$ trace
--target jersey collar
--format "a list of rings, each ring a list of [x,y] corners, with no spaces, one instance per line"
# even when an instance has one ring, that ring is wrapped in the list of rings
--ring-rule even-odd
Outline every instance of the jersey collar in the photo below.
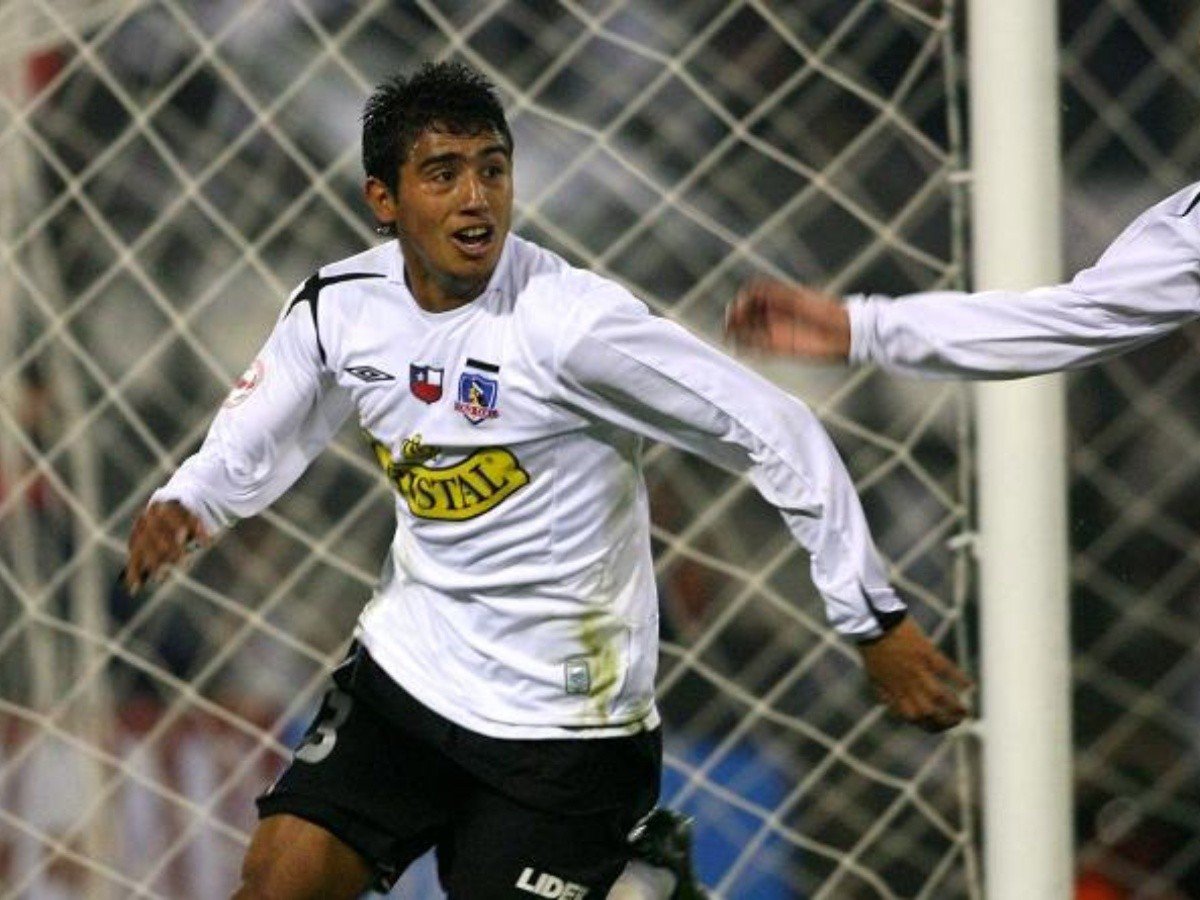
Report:
[[[512,294],[514,287],[514,244],[520,240],[510,233],[506,237],[501,255],[484,291],[474,300],[463,307],[471,307],[480,301],[498,294],[503,295]],[[393,240],[389,256],[387,280],[401,288],[415,304],[415,300],[409,290],[405,276],[403,255],[398,240]]]

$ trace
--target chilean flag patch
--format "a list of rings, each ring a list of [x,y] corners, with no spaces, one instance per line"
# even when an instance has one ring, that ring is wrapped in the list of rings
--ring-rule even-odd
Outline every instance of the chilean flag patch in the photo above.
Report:
[[[415,397],[425,403],[432,404],[438,401],[443,395],[443,368],[410,364],[410,390]]]

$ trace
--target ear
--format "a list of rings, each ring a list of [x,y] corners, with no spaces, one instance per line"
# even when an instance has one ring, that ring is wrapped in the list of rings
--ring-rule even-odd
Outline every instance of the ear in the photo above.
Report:
[[[364,184],[364,198],[371,209],[378,224],[383,225],[394,225],[397,217],[396,200],[389,188],[380,179],[373,177],[368,177]]]

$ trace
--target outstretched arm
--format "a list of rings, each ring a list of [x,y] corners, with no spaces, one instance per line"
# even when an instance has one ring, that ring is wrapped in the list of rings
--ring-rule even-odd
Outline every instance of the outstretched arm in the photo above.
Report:
[[[1193,202],[1200,198],[1200,186],[1194,185],[1150,209],[1129,226],[1096,263],[1065,284],[1026,291],[929,292],[892,299],[883,295],[851,296],[846,303],[801,286],[769,281],[749,284],[731,306],[727,322],[730,335],[747,349],[818,360],[848,360],[853,363],[875,363],[898,373],[936,377],[1011,378],[1086,366],[1142,345],[1200,315],[1200,211]]]
[[[216,416],[199,451],[185,461],[164,487],[156,491],[131,531],[125,579],[128,588],[134,592],[169,566],[181,562],[190,550],[211,540],[221,528],[237,519],[254,515],[272,503],[294,482],[335,433],[350,412],[350,399],[336,386],[320,360],[314,322],[307,308],[293,309],[290,305],[255,361],[239,381]]]
[[[887,580],[852,482],[822,425],[806,406],[673,323],[651,316],[642,304],[627,295],[589,300],[588,307],[604,309],[565,347],[560,364],[566,402],[586,413],[688,451],[733,472],[745,473],[763,497],[780,511],[791,532],[810,553],[812,579],[824,599],[828,619],[840,633],[857,642],[873,642],[863,647],[863,659],[883,698],[898,716],[927,727],[946,728],[960,721],[966,711],[953,695],[954,682],[965,678],[924,636]]]

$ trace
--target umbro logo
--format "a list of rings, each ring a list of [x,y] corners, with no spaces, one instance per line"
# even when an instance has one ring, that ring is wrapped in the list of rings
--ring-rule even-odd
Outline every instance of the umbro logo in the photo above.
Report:
[[[370,383],[390,380],[394,380],[394,376],[388,373],[369,365],[349,367],[345,369],[346,372],[363,381]]]
[[[589,894],[589,889],[583,885],[568,881],[548,873],[536,873],[533,868],[525,867],[515,887],[534,895],[549,900],[582,900]]]

